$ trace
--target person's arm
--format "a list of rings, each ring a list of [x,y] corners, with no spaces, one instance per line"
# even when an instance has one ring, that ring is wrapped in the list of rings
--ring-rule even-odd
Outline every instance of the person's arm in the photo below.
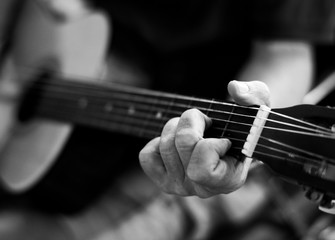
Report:
[[[285,107],[301,103],[304,96],[311,87],[314,71],[313,51],[311,45],[305,42],[281,41],[256,41],[253,46],[253,50],[249,60],[236,79],[245,81],[258,80],[265,82],[269,88],[271,93],[271,107]]]

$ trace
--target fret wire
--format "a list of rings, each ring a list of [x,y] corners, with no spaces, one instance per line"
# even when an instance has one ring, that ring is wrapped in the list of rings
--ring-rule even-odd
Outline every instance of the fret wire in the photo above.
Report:
[[[147,133],[145,134],[151,133],[150,136],[157,136],[159,133],[157,131],[147,130]],[[138,129],[139,132],[141,129],[141,127],[134,125],[131,127],[134,129]],[[311,162],[316,162],[316,160],[308,158],[306,158],[304,157],[303,159],[307,160]],[[331,159],[327,159],[324,157],[322,158],[328,161],[326,162],[335,162]],[[115,122],[113,124],[123,125],[123,126],[125,125],[121,123],[123,122]],[[244,142],[246,140],[240,139],[237,140]],[[296,154],[295,155],[297,157],[299,157],[303,158],[302,157]],[[133,121],[133,123],[135,123],[138,121]],[[51,111],[53,110],[49,108],[48,110],[52,110]],[[130,130],[126,128],[126,130],[127,130],[129,131]],[[123,118],[121,118],[121,121],[122,121]],[[233,138],[229,138],[232,139],[233,141]],[[249,133],[244,133],[247,134]],[[282,150],[277,150],[280,151]],[[307,153],[308,155],[308,152]]]
[[[236,124],[240,124],[241,123],[231,121],[227,121],[227,122]],[[124,113],[122,117],[123,120],[124,116],[130,116],[128,115],[127,115],[125,111],[121,113]],[[144,114],[144,118],[142,115],[142,119],[146,119],[148,116]],[[114,117],[115,118],[114,114],[113,116],[112,114],[111,117],[107,120],[111,120]],[[141,117],[137,116],[137,123],[140,119],[141,121]],[[74,114],[75,113],[74,111],[70,111],[70,113]],[[237,131],[231,130],[230,132],[239,132]],[[165,120],[167,121],[170,118],[166,118]],[[221,129],[222,131],[222,128],[215,128],[217,129]],[[225,128],[225,131],[229,130]],[[248,132],[245,132],[245,134],[248,134]],[[264,139],[266,138],[262,137],[260,137]],[[103,111],[102,114],[105,114]],[[63,109],[62,114],[64,111]],[[80,109],[77,110],[80,111]],[[163,120],[165,119],[164,118],[162,119]],[[162,127],[159,128],[162,129]],[[161,123],[160,121],[159,124]],[[51,109],[53,109],[52,107]],[[87,116],[87,113],[86,114]],[[119,115],[120,117],[120,114]],[[143,120],[142,121],[143,123]]]
[[[304,134],[314,136],[312,133],[302,132],[303,131],[290,130],[279,128],[274,128],[265,126],[264,128],[267,129],[271,129],[275,130],[286,131],[294,133]],[[334,138],[334,135],[333,134],[331,135],[327,137],[328,136],[323,136],[322,134],[322,137],[332,138],[330,139]],[[234,115],[242,116],[245,117],[249,117],[249,118],[252,116],[248,116],[240,114],[235,114],[234,112]],[[321,132],[319,132],[314,129],[311,129],[318,133],[319,133]],[[178,114],[182,113],[182,112],[184,109],[180,112],[178,112]],[[222,112],[225,113],[227,112]],[[318,134],[316,135],[319,136]],[[231,116],[230,114],[229,116]]]
[[[71,113],[75,111],[82,111],[82,114],[90,114],[93,116],[100,116],[98,115],[107,116],[105,115],[112,117],[116,115],[114,114],[119,114],[120,116],[120,111],[125,116],[129,116],[127,113],[127,108],[123,108],[118,106],[114,106],[114,108],[113,112],[104,112],[102,106],[99,111],[91,112],[93,111],[85,111],[88,109],[81,109],[78,107],[72,108],[74,107],[68,107],[68,105],[64,104],[63,108],[62,106],[62,111],[59,111],[59,113],[65,113],[66,109],[70,109],[68,111]],[[147,109],[143,109],[146,111],[138,111],[142,109],[137,109],[137,118],[146,119],[151,116],[153,119],[157,119],[155,120],[160,123],[163,118],[159,119],[154,118],[154,114],[150,113],[150,111],[148,115]],[[43,105],[37,108],[41,109],[43,108],[48,110],[50,108],[56,108],[58,104],[61,104],[58,102],[51,102],[45,101]],[[169,112],[176,116],[181,114],[181,112]],[[170,118],[166,118],[167,120]]]
[[[138,98],[134,99],[127,97],[124,98],[124,99],[116,97],[112,95],[110,95],[106,98],[104,98],[104,100],[108,100],[119,99],[124,100],[127,102],[135,101],[138,105],[139,102],[144,103],[152,104],[152,99],[148,98]],[[174,106],[179,107],[186,109],[189,107],[185,105],[177,103],[178,104],[174,104]],[[160,104],[165,106],[171,104],[171,102],[169,101],[160,101]],[[73,98],[72,95],[64,95],[64,93],[62,93],[60,97],[61,98]],[[54,97],[52,93],[45,95],[45,98],[50,98],[50,99],[54,98]],[[219,113],[221,112],[225,113],[229,113],[229,112],[214,110],[212,110]],[[80,94],[78,94],[78,97],[90,97]],[[247,117],[251,118],[253,116],[245,115],[245,117]],[[203,111],[207,110],[207,108],[201,108]],[[37,96],[39,96],[38,93]],[[92,99],[97,99],[95,98],[94,98]],[[143,101],[140,101],[141,100]]]
[[[163,118],[166,117],[167,113],[169,113],[171,107],[173,106],[174,102],[174,98],[171,98],[166,110],[165,112],[164,110]],[[159,128],[159,129],[163,129],[163,128],[165,124],[165,122],[162,122]]]
[[[128,128],[129,127],[125,127],[124,122],[124,120],[123,122],[121,117],[120,122],[113,122],[113,124],[115,124],[113,128],[109,127],[112,129],[120,130],[121,127],[124,131],[125,132],[132,132],[131,130],[132,128],[132,130],[136,129],[138,131],[142,131],[142,128],[133,124],[131,124],[131,129]],[[159,135],[160,133],[157,131],[146,129],[144,134],[149,137],[155,137]],[[309,163],[318,163],[318,161],[314,159],[310,158],[302,157],[299,155],[295,154],[296,159],[297,158],[304,159],[305,161],[309,161]],[[242,139],[238,139],[229,137],[230,140],[235,141],[239,141],[243,143],[246,140]],[[328,163],[332,163],[335,162],[331,159],[327,160]],[[293,160],[291,162],[301,163],[301,162]],[[102,125],[107,125],[105,124],[109,123],[104,121]],[[136,123],[138,121],[132,121],[132,123]],[[277,151],[281,151],[279,148]],[[86,122],[89,123],[90,123],[90,121]],[[110,123],[109,126],[111,126]],[[230,131],[232,130],[227,130]]]
[[[177,99],[177,98],[185,100],[191,99],[203,102],[210,102],[210,100],[204,99],[200,99],[192,97],[184,96],[176,94],[167,93],[151,90],[129,86],[127,86],[120,84],[108,82],[98,84],[93,81],[83,82],[85,81],[76,80],[76,75],[71,78],[63,79],[59,77],[51,77],[51,79],[45,80],[41,83],[38,81],[33,84],[37,86],[49,84],[47,85],[52,86],[71,86],[77,89],[80,87],[84,89],[92,90],[93,89],[100,91],[103,89],[112,89],[127,93],[136,94],[142,94],[156,96],[161,96],[169,98],[172,97]],[[233,105],[230,103],[219,103],[226,105]],[[78,79],[87,79],[82,77],[81,77]]]
[[[143,109],[137,108],[137,117],[141,118],[145,118],[145,119],[150,117],[150,111],[149,114],[145,114],[147,113],[146,108],[142,108],[146,111],[138,111]],[[183,112],[181,111],[173,111],[171,110],[166,112],[172,114],[172,116],[178,116]],[[248,124],[241,122],[230,121],[229,123],[233,124],[249,126],[250,127],[253,125],[249,124]],[[121,109],[125,114],[127,108],[123,108],[119,106],[116,105],[115,108],[114,112],[111,112],[115,114],[117,109]],[[216,118],[212,118],[213,121],[220,122],[227,122],[227,120],[224,120]],[[98,111],[95,113],[91,113],[94,114],[111,114],[104,111]],[[166,119],[166,121],[170,119],[172,117],[165,117]],[[151,116],[154,120],[154,116],[152,113]],[[45,101],[45,104],[47,104],[48,102]],[[60,102],[54,102],[57,104]],[[52,106],[52,108],[54,107],[56,106]],[[219,128],[222,129],[223,131],[223,128]],[[48,103],[50,104],[52,104],[52,103]],[[102,108],[103,107],[99,108],[102,109]],[[162,121],[160,120],[159,120],[160,122]],[[68,104],[63,104],[66,105]],[[80,110],[82,109],[77,109]]]
[[[193,108],[192,107],[192,103],[193,101],[194,100],[190,99],[188,104],[186,108],[186,110]]]
[[[328,131],[328,129],[324,129],[326,130],[327,133]],[[320,126],[315,125],[318,127]],[[302,122],[306,123],[303,121],[302,121]]]
[[[199,107],[198,109],[202,111],[209,111],[217,113],[230,114],[231,114],[231,112],[223,111],[214,110],[210,110],[207,108],[203,108]],[[174,107],[182,108],[184,112],[187,108],[185,105],[179,104],[174,104],[172,103]],[[243,117],[250,118],[254,118],[254,116],[239,114],[234,114]],[[126,102],[117,101],[113,101],[119,103],[126,105],[127,105]],[[166,103],[168,102],[163,102],[163,105],[169,105],[170,105],[171,108],[171,102],[170,100],[169,104]],[[76,99],[72,99],[74,98],[70,96],[70,99],[74,101],[78,100]],[[148,100],[146,102],[150,103],[150,105],[152,105],[152,101]],[[114,98],[112,95],[109,99],[109,100],[113,100]],[[143,103],[134,103],[138,106],[139,106]],[[53,99],[49,96],[45,97],[48,98]],[[66,98],[65,94],[63,97],[64,98]],[[126,99],[124,100],[128,100],[130,99]],[[144,105],[142,106],[146,106],[148,105]],[[169,109],[169,106],[168,107],[167,109]],[[108,102],[107,100],[106,102]]]
[[[284,124],[290,126],[297,127],[310,131],[315,131],[315,129],[308,129],[308,128],[297,125],[293,125],[288,123],[279,122],[274,120],[268,119],[268,121],[272,121],[280,124]],[[325,134],[333,135],[333,131],[332,133],[328,128],[326,132],[322,132]],[[211,103],[213,103],[212,101]],[[235,106],[234,104],[233,106]]]
[[[107,120],[106,115],[110,114],[105,112],[100,112],[100,114],[93,113],[91,112],[85,112],[85,111],[81,114],[85,114],[86,117],[90,117],[88,116],[90,115],[96,118],[100,115],[104,120],[104,118],[108,121],[111,121],[113,118],[118,117],[124,118],[124,116],[128,116],[126,111],[116,108],[112,115],[107,116]],[[56,107],[51,103],[47,103],[43,105],[44,106],[39,108],[40,111],[50,111],[50,109],[54,109]],[[149,116],[144,113],[139,112],[136,116],[136,121],[142,121],[142,123],[144,118],[144,120]],[[76,109],[71,110],[70,108],[67,112],[74,115],[79,111],[84,111],[81,109],[76,108],[78,109]],[[167,117],[154,121],[160,124],[163,121],[167,122],[170,118],[171,117]],[[67,108],[63,108],[61,112],[64,117]],[[180,112],[175,112],[174,115],[176,116],[180,114]],[[235,122],[231,122],[235,124],[239,124],[241,123]],[[219,129],[221,128],[216,128]]]
[[[156,113],[154,120],[156,123],[158,120],[158,124],[156,128],[155,126],[157,132],[158,132],[162,133],[161,132],[166,121],[167,123],[168,119],[165,119],[163,114],[161,113],[164,112],[164,109],[160,108],[157,108],[158,105],[159,107],[160,101],[161,103],[160,96],[157,96],[156,108],[154,110]],[[177,116],[177,113],[176,114]]]
[[[121,98],[116,95],[108,95],[108,96],[104,98],[104,100],[107,99],[111,100],[116,99],[125,100],[124,104],[126,104],[126,102],[130,102],[133,101],[137,103],[137,104],[141,103],[145,103],[152,104],[152,99],[151,99],[147,97],[143,98],[144,97],[130,98],[126,96],[123,98]],[[191,107],[188,105],[177,103],[174,104],[174,107],[179,107],[184,109],[185,110]],[[164,106],[168,105],[172,105],[170,101],[160,101],[160,105],[164,105]],[[223,112],[224,113],[228,113],[229,115],[229,112],[225,111],[211,110],[219,113]],[[198,107],[198,109],[205,111],[207,110],[208,112],[208,108],[204,108]],[[53,98],[52,93],[45,96],[48,98]],[[69,98],[73,98],[72,93],[69,97],[68,95]],[[251,117],[253,116],[245,115],[245,117]],[[62,94],[63,99],[66,96]],[[79,96],[83,96],[82,94],[78,94]],[[156,99],[158,98],[153,98]]]
[[[209,114],[209,110],[211,110],[212,105],[214,101],[214,98],[212,98],[210,102],[209,106],[206,111],[205,116],[206,114],[209,118],[210,117]]]
[[[144,121],[142,128],[142,132],[144,132],[144,130],[149,123],[149,120],[150,122],[152,118],[153,120],[153,117],[150,118],[150,114],[151,116],[154,115],[149,113],[156,111],[155,110],[155,106],[157,103],[158,99],[156,98],[154,98],[154,102],[149,106],[149,111],[148,109],[149,115],[148,113]],[[139,134],[140,137],[143,135]]]
[[[287,126],[294,127],[306,130],[307,131],[316,132],[316,129],[310,129],[302,126],[286,123],[281,122],[274,120],[262,118],[263,120],[267,120],[268,122],[272,122],[280,124]],[[227,112],[225,111],[211,110],[211,112],[219,113],[223,113],[227,114],[231,117],[232,115],[237,116],[239,116],[249,118],[254,118],[254,116],[247,115],[235,113]],[[333,137],[334,133],[329,130],[326,132],[320,132],[319,130],[319,133],[327,134],[331,136],[329,137]],[[185,106],[185,105],[178,104],[174,104],[174,107],[179,107],[184,109],[182,110],[186,110],[187,109]],[[205,111],[209,111],[209,109],[205,108],[197,108],[200,110]],[[148,102],[150,102],[149,99]],[[232,107],[235,108],[235,106]],[[126,98],[125,100],[127,100]],[[138,103],[137,104],[138,106]]]
[[[227,129],[229,122],[234,111],[235,108],[234,105],[231,111],[231,114],[229,115],[228,120],[225,125],[223,132],[222,130],[221,139],[223,137]]]
[[[303,132],[302,131],[302,133],[303,133]]]
[[[54,81],[47,81],[50,85],[54,85],[58,84],[62,85],[67,84],[74,84],[70,81],[66,81],[60,80],[61,81],[56,81],[52,80]],[[316,127],[320,129],[322,129],[327,132],[329,132],[329,129],[316,125],[310,123],[297,119],[294,120],[299,121],[305,124],[305,123],[311,126]],[[118,89],[122,89],[120,90],[125,91],[128,89],[131,93],[131,90],[135,88],[132,88],[118,85]],[[109,86],[109,84],[105,84],[101,84],[101,86],[97,84],[90,84],[93,85],[96,89],[97,87],[96,85],[98,85],[98,87],[104,87]],[[84,86],[83,87],[89,88],[87,83],[86,83],[82,85]],[[151,92],[149,91],[149,93],[152,93],[161,94],[163,93],[157,92]],[[115,84],[110,84],[112,87],[116,88]],[[146,90],[144,90],[147,94],[148,92],[147,90]],[[78,83],[76,82],[75,82],[76,86],[75,84],[76,87]],[[229,104],[227,103],[219,103],[222,104]],[[140,90],[143,92],[143,89],[138,89]],[[207,100],[200,100],[203,101],[209,101]],[[177,96],[178,98],[178,95],[174,95],[175,97]],[[167,96],[167,94],[164,94],[163,95]],[[276,114],[279,114],[275,112],[273,112]],[[287,116],[283,115],[285,116],[283,117],[289,117]],[[182,96],[180,97],[184,97],[184,98],[186,97]],[[93,87],[91,86],[90,86],[91,88]],[[172,95],[170,94],[168,94],[168,95]],[[59,83],[61,82],[62,84]],[[242,105],[241,107],[243,107]],[[280,113],[279,115],[281,115]],[[189,100],[189,97],[188,98]]]
[[[160,98],[172,98],[180,100],[190,100],[198,102],[209,103],[213,100],[204,99],[200,99],[193,97],[189,97],[176,94],[166,93],[150,90],[138,88],[133,89],[127,86],[127,87],[124,86],[120,87],[119,85],[118,89],[121,89],[121,94],[125,94],[129,95],[130,94],[138,96],[143,96],[142,93],[147,97],[151,97],[160,96]],[[94,84],[90,84],[94,86],[90,89],[87,89],[91,91],[91,93],[93,89],[99,93],[105,91],[109,91],[109,95],[111,93],[117,93],[117,91],[116,87],[111,84],[114,88],[109,87],[108,88],[109,84],[102,85]],[[71,84],[76,89],[70,94],[75,94],[79,92],[77,84],[78,85],[82,84],[83,86],[90,85],[86,83],[85,84],[76,82],[73,83],[69,81],[65,81],[59,80],[61,81],[56,82],[56,84],[58,83],[60,88],[64,86],[62,85]],[[237,104],[215,101],[214,104],[216,104],[224,106],[232,106]],[[253,107],[239,106],[237,107],[242,108],[253,109],[257,110],[258,108]],[[56,81],[49,81],[53,83],[51,84],[47,82],[50,85],[55,84],[55,82]],[[67,89],[68,88],[62,89],[64,88],[61,88],[62,91]],[[60,85],[59,82],[64,82]]]
[[[126,114],[112,115],[108,118],[104,117],[100,118],[96,115],[91,115],[91,117],[89,112],[86,112],[83,117],[83,115],[79,115],[74,111],[68,110],[70,111],[64,112],[66,111],[62,111],[63,114],[67,114],[68,118],[69,117],[76,123],[82,124],[83,123],[90,125],[95,126],[94,124],[102,125],[101,124],[105,127],[111,128],[114,129],[113,124],[121,124],[128,128],[133,128],[134,126],[138,129],[142,129],[145,131],[151,131],[156,133],[156,137],[159,133],[160,132],[147,128],[143,128],[141,124],[143,120],[138,121],[138,119],[125,119]],[[54,118],[58,118],[56,117],[59,116],[59,112],[55,111],[51,108],[41,108],[38,110],[43,112],[44,113],[40,115],[43,117],[43,116],[48,118],[49,115]],[[160,122],[156,122],[159,124],[152,124],[156,126],[160,125]],[[62,117],[60,117],[61,121]],[[118,130],[120,129],[115,129]]]

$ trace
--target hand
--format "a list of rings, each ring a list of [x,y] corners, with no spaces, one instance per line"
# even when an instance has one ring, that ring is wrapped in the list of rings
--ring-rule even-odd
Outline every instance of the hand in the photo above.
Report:
[[[211,125],[211,119],[195,108],[184,112],[180,117],[169,120],[164,127],[161,136],[154,139],[147,144],[141,151],[139,155],[140,163],[145,173],[164,191],[168,193],[184,196],[196,195],[202,198],[206,198],[218,194],[232,192],[242,186],[246,179],[248,170],[250,166],[251,159],[240,161],[226,154],[232,143],[227,139],[203,138],[204,131]],[[260,81],[246,82],[231,81],[228,85],[228,90],[231,96],[238,104],[249,105],[269,105],[269,91],[266,85]]]

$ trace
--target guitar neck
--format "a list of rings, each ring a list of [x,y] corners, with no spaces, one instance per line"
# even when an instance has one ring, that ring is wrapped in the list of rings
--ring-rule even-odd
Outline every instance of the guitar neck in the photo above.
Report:
[[[207,134],[213,137],[228,137],[235,143],[234,147],[240,151],[244,143],[257,112],[258,108],[243,107],[230,103],[222,102],[215,100],[203,99],[142,89],[111,84],[89,84],[77,81],[54,79],[49,79],[46,81],[37,81],[28,89],[21,112],[21,116],[35,116],[65,122],[89,126],[149,139],[159,136],[165,123],[171,118],[180,116],[185,110],[192,108],[197,108],[212,119],[213,124]]]
[[[37,81],[28,88],[19,113],[21,119],[32,117],[45,118],[63,122],[78,124],[149,139],[159,136],[165,123],[171,118],[180,116],[186,109],[197,108],[212,119],[212,125],[205,133],[206,137],[229,138],[232,144],[229,154],[239,156],[244,154],[257,160],[261,160],[286,179],[314,188],[335,198],[335,153],[333,149],[335,142],[334,126],[335,118],[335,109],[306,105],[301,105],[289,108],[270,110],[265,109],[267,117],[259,116],[262,111],[262,107],[245,107],[230,103],[213,100],[191,97],[111,84],[88,84],[84,82],[50,78],[43,80]],[[260,121],[266,124],[260,128],[259,136],[253,141],[253,128],[258,126]],[[255,145],[251,152],[246,154],[245,149],[250,143]]]

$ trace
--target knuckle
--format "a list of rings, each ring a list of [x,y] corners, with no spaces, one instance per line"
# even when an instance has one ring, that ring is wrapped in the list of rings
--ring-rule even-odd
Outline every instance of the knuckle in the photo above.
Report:
[[[175,142],[177,148],[188,148],[194,146],[201,138],[194,130],[187,128],[183,129],[181,129],[176,133]]]
[[[193,109],[189,109],[182,113],[181,117],[180,118],[180,125],[183,127],[190,127],[193,120],[198,118],[203,115],[201,111],[195,108],[191,108]]]
[[[258,81],[253,81],[249,83],[252,87],[252,93],[255,97],[257,100],[256,104],[264,104],[269,105],[270,99],[270,91],[268,87],[264,82]]]
[[[201,112],[201,111],[195,108],[190,108],[192,109],[189,109],[184,112],[183,111],[182,117],[190,118],[195,116],[203,114]]]
[[[166,134],[163,136],[161,136],[160,141],[160,145],[163,146],[170,145],[171,142],[175,142],[174,141],[175,136],[172,134]]]
[[[174,130],[177,126],[180,119],[179,117],[175,117],[167,121],[164,127],[163,132],[168,131],[168,132],[173,131],[174,131]]]
[[[168,134],[166,135],[161,137],[160,142],[160,147],[159,145],[160,151],[162,155],[169,154],[174,151],[174,146],[175,138],[173,134]]]

